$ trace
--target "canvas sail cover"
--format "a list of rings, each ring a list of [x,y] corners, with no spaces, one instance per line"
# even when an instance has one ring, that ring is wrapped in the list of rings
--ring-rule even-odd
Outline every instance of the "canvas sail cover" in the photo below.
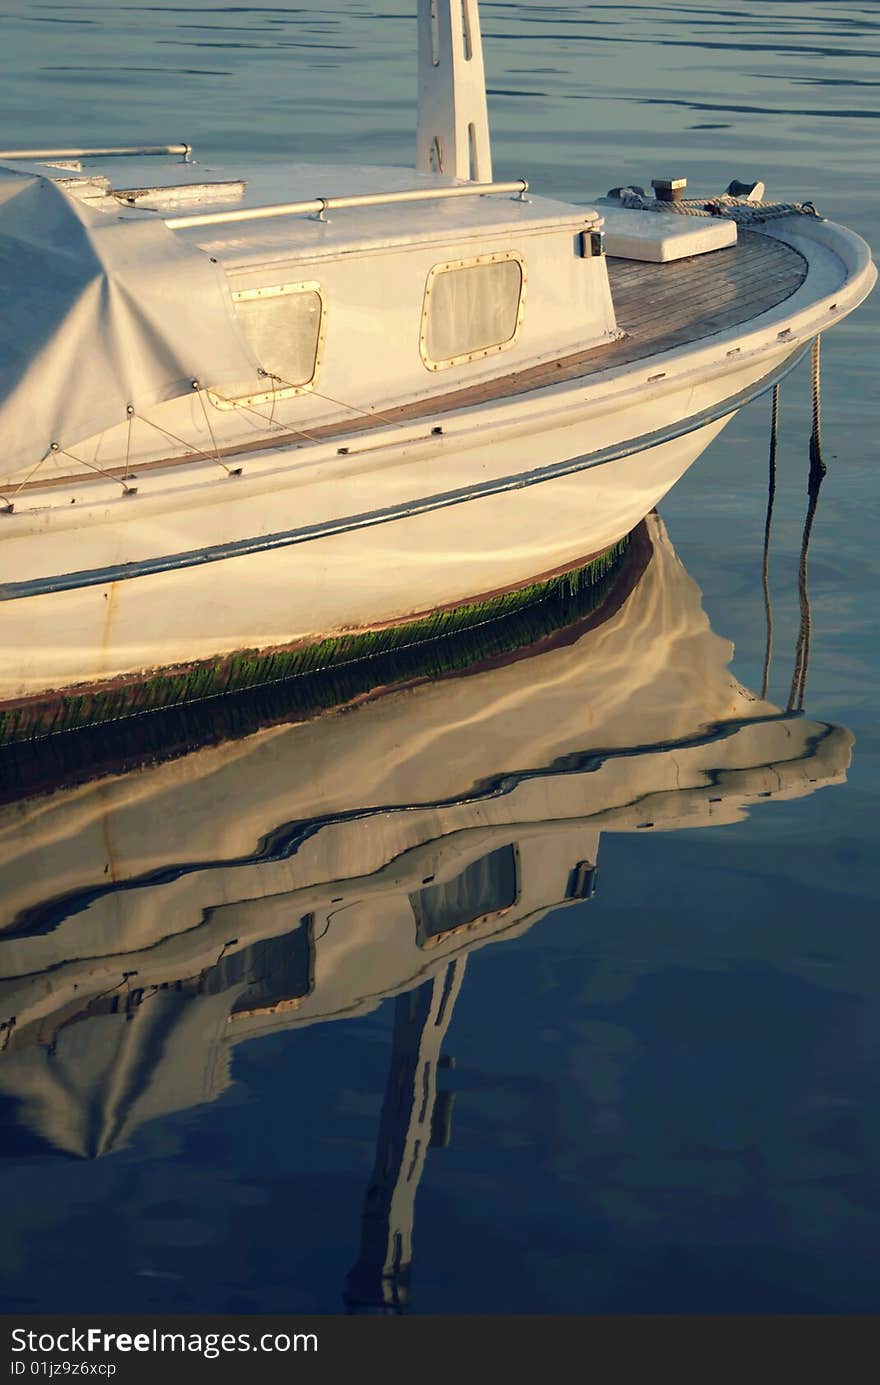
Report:
[[[258,366],[239,328],[223,271],[207,254],[183,242],[155,215],[114,204],[111,211],[98,210],[39,174],[0,165],[0,480],[37,464],[55,442],[64,449],[124,421],[129,403],[138,411],[193,391],[193,380],[222,390],[254,375]]]

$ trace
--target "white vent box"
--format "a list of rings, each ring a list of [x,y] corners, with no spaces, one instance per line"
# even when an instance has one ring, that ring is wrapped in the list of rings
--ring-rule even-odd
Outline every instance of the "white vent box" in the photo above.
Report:
[[[676,213],[622,208],[608,205],[601,201],[594,204],[604,218],[605,250],[608,256],[639,261],[664,262],[702,254],[736,244],[738,227],[734,221],[724,217],[702,217]]]

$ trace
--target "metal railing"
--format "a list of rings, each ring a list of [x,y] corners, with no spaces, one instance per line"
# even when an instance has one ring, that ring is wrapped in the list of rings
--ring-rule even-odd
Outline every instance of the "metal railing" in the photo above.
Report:
[[[395,204],[509,193],[517,194],[519,199],[525,201],[529,185],[525,179],[512,181],[470,184],[321,198],[288,203],[266,205],[221,212],[211,212],[165,218],[165,224],[172,230],[275,218],[291,215],[310,214],[325,221],[327,212],[347,208],[391,205]]]
[[[170,155],[179,155],[186,161],[192,152],[192,146],[187,143],[126,147],[53,148],[0,151],[0,161],[59,159],[72,159],[77,158]]]

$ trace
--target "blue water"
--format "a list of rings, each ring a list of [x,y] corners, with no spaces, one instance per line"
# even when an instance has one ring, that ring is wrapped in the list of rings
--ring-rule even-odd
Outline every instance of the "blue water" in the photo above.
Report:
[[[710,829],[602,835],[600,885],[594,899],[549,913],[525,933],[472,953],[446,1041],[457,1062],[441,1084],[456,1093],[448,1147],[430,1151],[417,1186],[409,1308],[415,1312],[870,1312],[878,1310],[880,1117],[876,1097],[880,1025],[878,840],[877,355],[879,294],[823,343],[823,436],[828,467],[813,534],[809,570],[813,632],[805,714],[855,735],[846,784],[757,807],[739,822]],[[357,1248],[392,1049],[396,1000],[387,997],[369,1014],[280,1032],[234,1047],[232,1081],[214,1100],[143,1120],[99,1158],[55,1148],[11,1099],[5,1110],[0,1278],[5,1308],[23,1311],[338,1311]],[[526,176],[537,190],[582,200],[615,185],[685,174],[692,190],[721,191],[733,177],[765,179],[770,197],[806,199],[878,244],[880,15],[875,4],[843,1],[482,5],[496,177]],[[397,0],[312,6],[26,3],[0,2],[0,143],[190,140],[204,154],[407,164],[414,148],[414,5]],[[760,575],[769,420],[766,399],[741,413],[661,506],[677,555],[700,588],[713,630],[735,642],[734,674],[747,688],[760,689],[766,636]],[[771,569],[775,632],[769,699],[786,704],[798,630],[797,564],[806,500],[810,375],[803,365],[782,386],[779,473]]]

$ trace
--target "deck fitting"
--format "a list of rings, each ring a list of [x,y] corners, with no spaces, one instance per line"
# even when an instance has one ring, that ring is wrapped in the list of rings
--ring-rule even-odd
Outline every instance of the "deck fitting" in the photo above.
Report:
[[[677,203],[681,202],[687,185],[687,180],[683,178],[673,179],[651,179],[651,185],[658,201]]]

